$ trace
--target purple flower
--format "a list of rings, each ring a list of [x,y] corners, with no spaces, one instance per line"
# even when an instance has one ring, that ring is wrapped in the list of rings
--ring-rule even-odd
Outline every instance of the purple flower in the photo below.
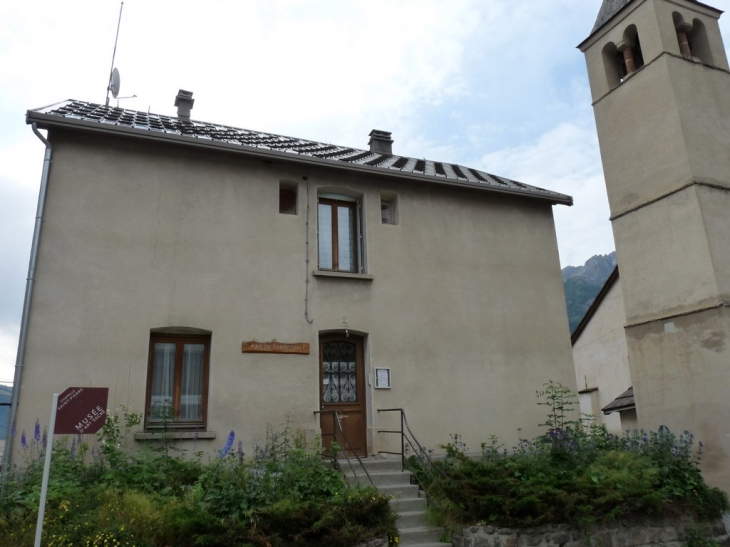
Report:
[[[42,437],[42,445],[44,449],[47,447],[47,443],[48,439],[47,431],[44,427],[44,429]]]
[[[24,429],[21,434],[21,444],[22,448],[27,449],[28,445],[27,446],[27,441],[25,431]]]
[[[40,424],[38,418],[35,423],[34,430],[34,439],[37,443],[41,441],[40,428]]]
[[[229,434],[225,445],[219,453],[219,458],[224,458],[230,451],[233,445],[235,437],[235,432],[232,430]]]

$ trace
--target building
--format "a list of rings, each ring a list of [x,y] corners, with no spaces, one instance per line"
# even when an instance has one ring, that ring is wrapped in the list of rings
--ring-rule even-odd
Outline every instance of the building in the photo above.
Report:
[[[623,327],[625,323],[625,312],[618,267],[615,267],[583,318],[571,336],[581,415],[592,416],[596,423],[604,424],[610,432],[621,435],[623,431],[638,427],[634,400],[627,401],[624,396],[631,385],[627,346]]]
[[[730,490],[730,272],[730,71],[718,24],[721,11],[694,0],[604,0],[593,31],[579,47],[586,58],[620,272],[620,286],[625,314],[623,324],[628,364],[639,426],[655,430],[662,424],[678,432],[688,429],[705,442],[702,470],[711,484]]]
[[[534,394],[549,379],[575,386],[552,211],[553,204],[571,205],[571,197],[456,165],[394,155],[390,133],[374,130],[366,151],[190,120],[192,93],[179,91],[177,118],[71,101],[27,112],[27,123],[49,131],[38,231],[37,265],[31,271],[15,393],[18,430],[47,415],[52,394],[71,386],[110,387],[110,407],[123,404],[145,413],[143,428],[135,435],[138,445],[165,434],[196,450],[219,450],[232,428],[246,446],[265,435],[267,423],[277,427],[289,418],[311,437],[332,431],[332,410],[339,410],[350,444],[361,454],[400,450],[400,438],[378,431],[397,427],[397,415],[379,410],[405,408],[411,427],[423,444],[435,447],[457,432],[474,448],[495,433],[507,444],[517,441],[517,427],[532,435],[543,418]]]

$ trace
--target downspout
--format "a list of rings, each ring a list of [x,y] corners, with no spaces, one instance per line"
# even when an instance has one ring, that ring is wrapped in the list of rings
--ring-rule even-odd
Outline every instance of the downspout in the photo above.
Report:
[[[6,444],[3,459],[3,477],[7,474],[10,466],[13,447],[15,425],[24,361],[27,337],[30,309],[33,292],[39,246],[52,154],[52,147],[48,140],[38,131],[37,124],[33,122],[32,130],[45,145],[45,155],[33,236],[21,323],[10,407],[10,412],[6,432]]]

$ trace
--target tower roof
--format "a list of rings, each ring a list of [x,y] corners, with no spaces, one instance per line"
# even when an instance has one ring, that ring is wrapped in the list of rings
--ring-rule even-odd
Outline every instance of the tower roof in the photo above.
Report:
[[[603,0],[603,2],[600,9],[594,26],[591,32],[591,34],[595,32],[617,14],[622,9],[633,0]]]
[[[603,0],[603,1],[593,28],[591,34],[595,33],[600,28],[621,11],[625,7],[634,0]],[[722,11],[710,6],[696,0],[687,0],[690,2],[721,13]]]

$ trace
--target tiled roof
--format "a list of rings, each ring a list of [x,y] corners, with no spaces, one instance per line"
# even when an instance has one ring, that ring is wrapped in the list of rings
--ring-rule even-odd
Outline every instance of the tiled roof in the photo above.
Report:
[[[314,162],[339,167],[421,179],[425,181],[471,187],[544,199],[554,203],[572,205],[572,197],[529,185],[460,165],[379,153],[346,147],[198,121],[181,121],[174,117],[149,113],[73,100],[69,100],[49,106],[28,111],[27,122],[46,128],[53,125],[117,132],[132,136],[172,140],[184,144],[205,144],[243,152],[273,155],[285,160]]]
[[[631,387],[620,395],[608,405],[601,410],[607,415],[614,412],[632,409],[636,408],[633,387]]]

